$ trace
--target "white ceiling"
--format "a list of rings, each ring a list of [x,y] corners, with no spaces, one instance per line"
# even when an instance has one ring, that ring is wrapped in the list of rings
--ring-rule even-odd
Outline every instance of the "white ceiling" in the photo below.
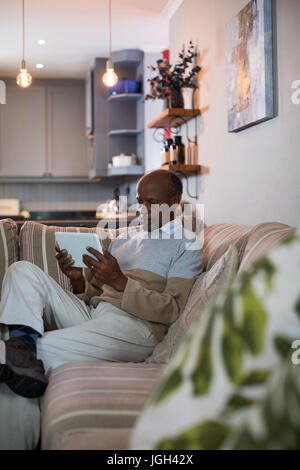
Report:
[[[83,78],[87,70],[95,57],[107,57],[109,48],[108,39],[108,0],[25,0],[25,58],[31,74],[37,78]],[[112,49],[137,48],[156,51],[162,50],[168,46],[169,37],[168,20],[163,13],[171,0],[112,0]],[[22,53],[22,0],[0,0],[0,77],[15,76],[19,67]],[[45,63],[45,68],[39,71],[35,68],[36,63]],[[47,40],[45,45],[40,47],[37,43],[38,38]]]

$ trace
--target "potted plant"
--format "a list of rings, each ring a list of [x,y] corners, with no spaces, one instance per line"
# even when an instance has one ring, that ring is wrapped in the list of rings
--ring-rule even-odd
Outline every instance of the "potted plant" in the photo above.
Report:
[[[198,87],[195,82],[198,74],[202,67],[197,66],[197,65],[188,70],[193,62],[194,58],[198,56],[191,40],[187,51],[185,51],[185,46],[179,54],[179,61],[172,67],[166,59],[157,61],[157,67],[150,65],[150,71],[159,73],[156,76],[148,80],[151,85],[150,93],[146,95],[145,100],[152,99],[168,99],[169,103],[168,107],[177,108],[184,108],[184,102],[182,92],[184,88],[196,89]]]

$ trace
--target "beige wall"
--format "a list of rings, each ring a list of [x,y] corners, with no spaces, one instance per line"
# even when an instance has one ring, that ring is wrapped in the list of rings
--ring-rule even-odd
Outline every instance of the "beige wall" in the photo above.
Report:
[[[276,25],[275,30],[278,60],[278,116],[274,119],[236,134],[230,134],[227,130],[225,24],[247,4],[249,0],[185,0],[171,20],[170,37],[171,63],[175,62],[183,43],[187,44],[190,39],[196,42],[203,54],[202,61],[203,71],[200,92],[200,108],[208,108],[199,122],[199,151],[201,163],[210,168],[210,174],[201,178],[201,190],[205,205],[205,217],[208,224],[227,222],[254,224],[266,221],[278,221],[300,227],[300,106],[292,103],[292,82],[300,79],[300,0],[275,0]],[[194,178],[190,182],[193,191]]]

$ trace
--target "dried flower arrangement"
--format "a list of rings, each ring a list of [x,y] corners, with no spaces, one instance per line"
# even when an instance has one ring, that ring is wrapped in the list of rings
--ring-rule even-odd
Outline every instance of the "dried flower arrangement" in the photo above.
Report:
[[[202,68],[196,65],[188,72],[188,70],[194,59],[198,55],[191,40],[186,53],[184,45],[179,57],[180,61],[172,67],[167,60],[157,60],[157,67],[150,66],[150,70],[153,72],[158,72],[159,74],[148,80],[151,85],[150,93],[146,95],[145,99],[170,99],[171,108],[183,108],[183,103],[182,88],[189,88],[196,89],[198,87],[194,80],[201,69]]]

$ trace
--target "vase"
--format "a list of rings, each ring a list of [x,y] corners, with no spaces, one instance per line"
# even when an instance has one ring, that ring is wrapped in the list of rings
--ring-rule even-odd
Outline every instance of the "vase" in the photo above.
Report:
[[[184,101],[182,93],[182,90],[173,90],[175,89],[171,90],[170,101],[170,107],[173,108],[184,108]]]
[[[184,104],[184,108],[187,109],[193,109],[193,103],[194,89],[186,87],[182,89],[182,92]]]

